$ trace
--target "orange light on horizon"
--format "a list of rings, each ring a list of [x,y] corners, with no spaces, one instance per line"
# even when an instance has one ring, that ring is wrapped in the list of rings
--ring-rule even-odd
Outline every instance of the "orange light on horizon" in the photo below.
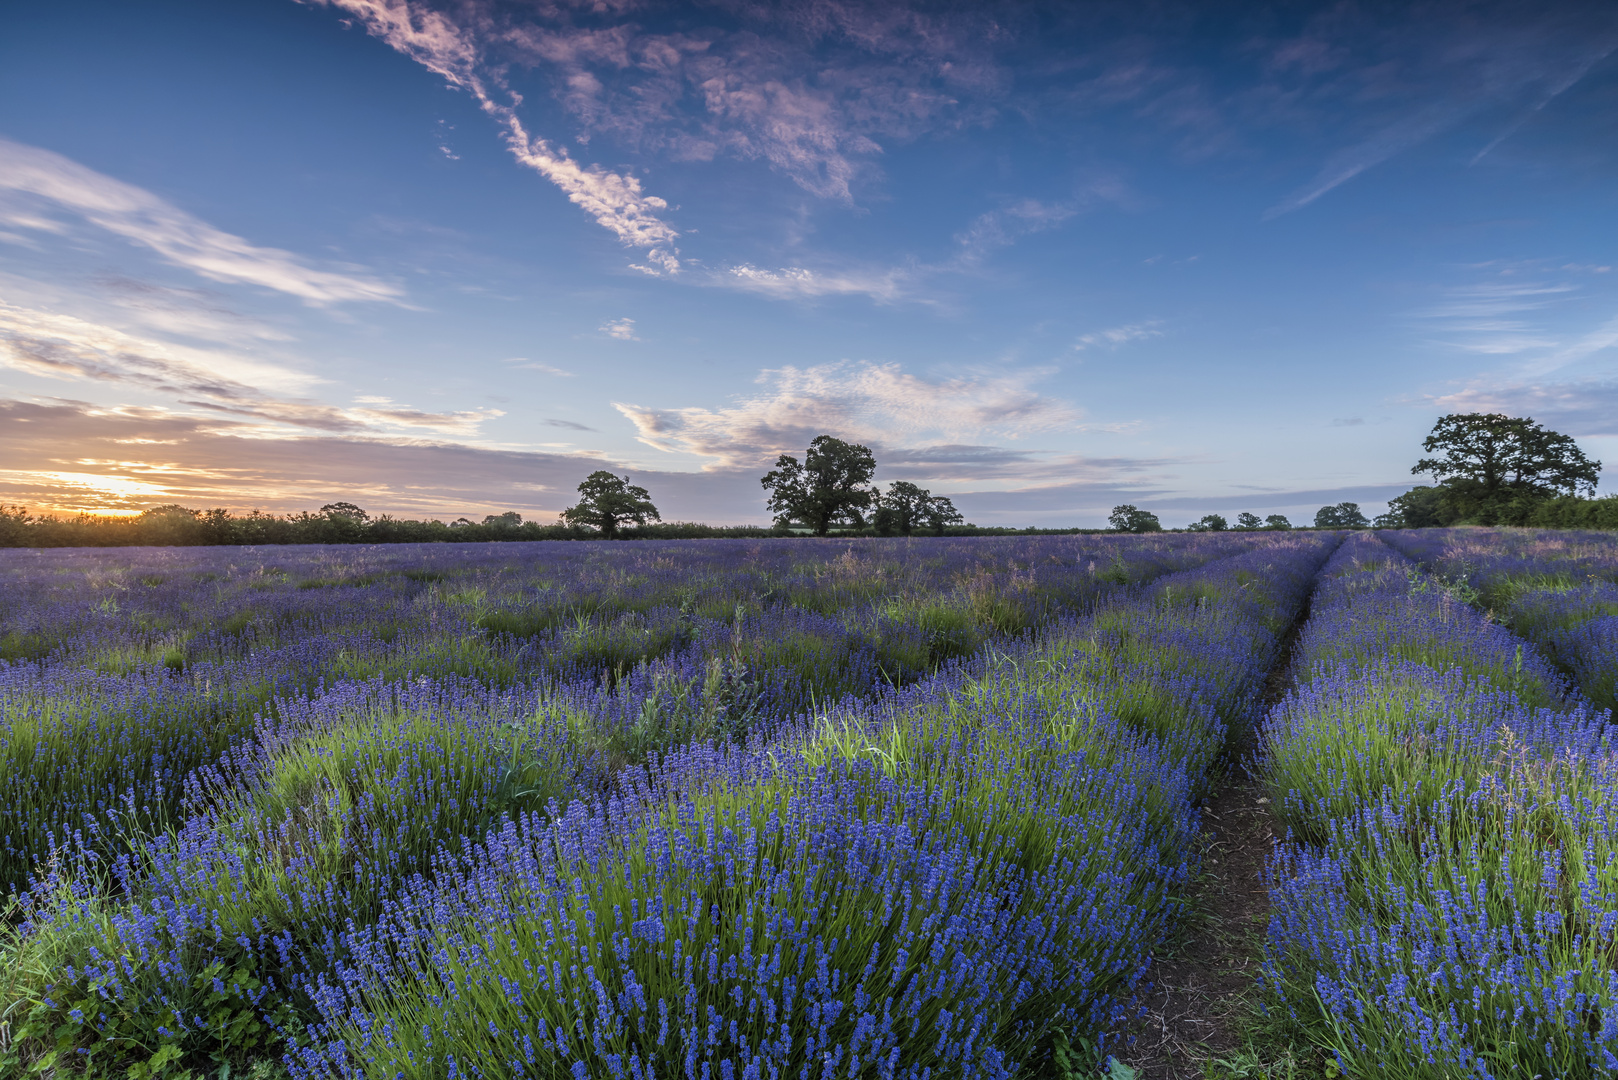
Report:
[[[175,495],[169,488],[133,478],[85,472],[53,471],[14,471],[0,474],[4,479],[25,484],[35,489],[31,498],[23,497],[38,513],[77,514],[112,517],[139,516],[145,506],[130,506],[130,502],[159,503],[174,501]]]

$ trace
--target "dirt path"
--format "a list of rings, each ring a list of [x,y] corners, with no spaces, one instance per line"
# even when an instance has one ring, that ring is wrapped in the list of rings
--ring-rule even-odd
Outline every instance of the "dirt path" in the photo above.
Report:
[[[1182,928],[1152,970],[1153,990],[1145,1002],[1147,1013],[1125,1058],[1141,1080],[1200,1080],[1205,1077],[1263,1075],[1246,1071],[1251,1065],[1236,1061],[1244,1047],[1243,1030],[1253,1013],[1262,946],[1269,913],[1262,872],[1275,834],[1275,824],[1261,786],[1240,767],[1253,748],[1254,731],[1248,730],[1235,743],[1226,762],[1225,782],[1202,806],[1203,871],[1190,890],[1191,909]],[[1265,709],[1279,701],[1290,684],[1293,646],[1309,612],[1306,607],[1288,634],[1281,653],[1283,662],[1267,676]]]

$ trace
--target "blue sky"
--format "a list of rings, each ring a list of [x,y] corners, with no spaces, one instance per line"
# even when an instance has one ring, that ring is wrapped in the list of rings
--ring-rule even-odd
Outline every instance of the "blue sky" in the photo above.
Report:
[[[872,446],[882,480],[909,479],[946,494],[978,524],[1098,525],[1122,501],[1152,508],[1171,526],[1213,511],[1310,516],[1321,504],[1354,499],[1372,513],[1409,484],[1422,437],[1440,413],[1481,409],[1533,416],[1618,464],[1618,8],[1610,4],[1290,4],[1234,15],[1229,4],[642,3],[626,0],[438,4],[357,0],[112,4],[65,1],[9,10],[0,39],[0,502],[116,513],[164,502],[288,512],[344,498],[377,512],[449,518],[509,510],[551,520],[593,468],[629,473],[671,520],[765,521],[761,473],[823,431]]]

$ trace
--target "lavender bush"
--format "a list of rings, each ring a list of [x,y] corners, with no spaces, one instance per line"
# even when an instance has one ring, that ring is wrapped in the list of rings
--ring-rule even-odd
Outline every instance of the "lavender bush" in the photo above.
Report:
[[[1264,722],[1259,768],[1291,833],[1270,866],[1272,913],[1264,978],[1279,1004],[1351,1077],[1609,1076],[1618,1064],[1618,983],[1610,959],[1611,933],[1618,928],[1618,834],[1609,714],[1595,711],[1536,650],[1462,601],[1468,593],[1428,578],[1371,535],[1347,541],[1326,567],[1300,645],[1301,684]]]
[[[1246,708],[1275,644],[1272,626],[1320,542],[1231,537],[839,542],[751,541],[549,547],[10,551],[0,554],[6,666],[0,673],[0,752],[7,756],[5,877],[17,891],[2,1062],[47,1067],[62,1055],[93,1075],[152,1076],[280,1056],[304,1071],[363,1069],[350,1021],[455,976],[431,960],[442,934],[482,934],[489,950],[531,910],[554,910],[561,879],[500,877],[511,919],[459,923],[519,834],[536,860],[548,842],[590,895],[611,896],[620,872],[639,913],[695,887],[718,903],[713,941],[760,940],[743,915],[747,864],[804,902],[793,941],[821,941],[822,1009],[782,1013],[796,1047],[813,1027],[817,1046],[869,1064],[892,1036],[837,1027],[830,1017],[865,1010],[877,984],[856,980],[846,935],[813,899],[819,881],[858,912],[893,888],[914,899],[917,923],[892,922],[893,937],[930,936],[948,918],[1001,935],[957,954],[939,953],[903,1007],[939,1031],[934,1068],[1016,1069],[1045,1052],[1059,1027],[1099,1036],[1122,1014],[1185,871],[1184,850],[1156,828],[1184,828],[1188,800],[1228,719]],[[861,732],[885,718],[907,732],[940,710],[958,718],[916,776],[865,753],[810,765],[834,715]],[[1096,656],[1078,696],[1026,713],[968,704],[1023,656],[1018,698],[1050,694],[1042,675],[1077,652]],[[646,862],[653,836],[703,838],[697,823],[752,829],[756,846],[679,863]],[[763,1060],[778,1033],[680,1045],[704,1060]],[[600,851],[582,863],[560,839],[578,821],[602,822]],[[647,986],[648,938],[622,957]],[[859,828],[881,839],[855,860],[844,840]],[[1176,572],[1229,563],[1230,577]],[[1279,592],[1254,586],[1278,564]],[[471,1038],[448,1013],[440,1030]],[[476,1039],[450,1053],[481,1055]]]

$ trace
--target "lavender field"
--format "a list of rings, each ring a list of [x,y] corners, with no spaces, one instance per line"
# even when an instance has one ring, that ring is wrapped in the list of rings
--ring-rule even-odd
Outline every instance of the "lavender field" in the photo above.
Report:
[[[1618,815],[1608,727],[1618,672],[1618,544],[1604,534],[1465,529],[1400,532],[1228,532],[1191,535],[0,551],[0,891],[11,895],[0,948],[0,1068],[7,1076],[204,1077],[990,1077],[1130,1075],[1131,1035],[1160,956],[1188,923],[1188,884],[1202,872],[1201,805],[1244,767],[1268,793],[1281,841],[1269,856],[1270,924],[1257,994],[1316,1065],[1350,1076],[1607,1076],[1618,1068]]]

